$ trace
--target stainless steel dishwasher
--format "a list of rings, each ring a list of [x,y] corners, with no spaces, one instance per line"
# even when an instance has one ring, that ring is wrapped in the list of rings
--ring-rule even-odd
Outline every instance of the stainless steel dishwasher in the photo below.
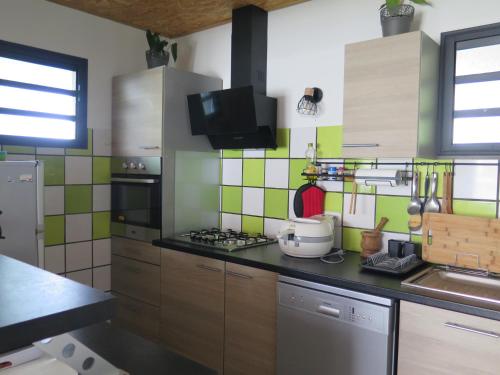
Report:
[[[396,304],[394,300],[282,276],[280,276],[278,286],[278,375],[389,375],[394,373],[395,321]]]

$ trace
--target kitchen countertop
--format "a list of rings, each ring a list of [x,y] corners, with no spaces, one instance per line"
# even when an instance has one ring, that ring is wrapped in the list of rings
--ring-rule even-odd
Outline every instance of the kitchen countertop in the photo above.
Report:
[[[114,308],[114,297],[108,294],[8,257],[0,254],[0,354],[5,352],[28,345],[35,341],[109,319],[113,316]]]
[[[107,323],[99,323],[91,326],[79,329],[70,333],[73,337],[118,368],[126,371],[132,375],[146,375],[157,374],[180,375],[215,375],[216,372],[188,359],[171,352],[154,343],[144,339],[127,331],[115,327]]]
[[[305,280],[358,291],[380,296],[417,303],[497,320],[500,320],[500,311],[468,304],[449,301],[441,298],[431,297],[420,294],[416,291],[401,287],[401,281],[422,270],[423,266],[402,277],[395,276],[361,270],[359,265],[360,261],[359,253],[353,252],[348,252],[344,255],[345,261],[340,264],[328,264],[316,259],[293,258],[282,253],[277,243],[265,246],[261,246],[229,252],[213,249],[199,245],[183,242],[168,238],[152,241],[155,246],[186,252],[193,254],[222,260],[248,266],[272,271],[280,274]]]

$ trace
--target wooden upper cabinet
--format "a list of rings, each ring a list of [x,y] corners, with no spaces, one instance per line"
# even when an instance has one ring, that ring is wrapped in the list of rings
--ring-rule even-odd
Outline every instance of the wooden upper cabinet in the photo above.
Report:
[[[226,262],[225,332],[224,375],[274,375],[276,371],[276,292],[277,274],[272,272],[248,267]]]
[[[398,374],[407,375],[498,375],[500,370],[500,322],[488,319],[412,303],[402,301],[400,308],[399,346],[398,361]]]
[[[160,67],[130,74],[113,77],[112,94],[112,155],[117,156],[161,156],[162,144],[164,68]]]
[[[225,263],[222,261],[166,249],[162,249],[161,261],[162,272],[161,339],[168,347],[178,353],[215,370],[221,375],[223,372],[224,326],[224,301]]]
[[[345,52],[344,99],[344,124],[343,157],[400,157],[433,156],[435,151],[434,142],[437,119],[437,99],[439,46],[423,32],[419,31],[346,45]]]

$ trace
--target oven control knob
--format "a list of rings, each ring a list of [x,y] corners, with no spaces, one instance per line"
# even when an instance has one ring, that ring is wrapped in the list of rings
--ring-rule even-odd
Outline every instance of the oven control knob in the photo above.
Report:
[[[146,165],[143,163],[138,163],[138,166],[137,164],[138,169],[143,170],[147,169],[146,168]]]
[[[122,165],[122,169],[128,169],[128,164],[125,162],[123,162]]]
[[[132,169],[136,169],[137,167],[135,163],[133,162],[129,162],[129,168]]]

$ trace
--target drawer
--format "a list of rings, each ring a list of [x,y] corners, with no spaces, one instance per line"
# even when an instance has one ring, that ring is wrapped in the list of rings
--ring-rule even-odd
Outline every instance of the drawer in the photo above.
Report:
[[[113,237],[111,241],[112,251],[113,254],[133,259],[158,265],[160,265],[160,248],[152,245],[151,243],[134,240],[120,237]]]
[[[145,263],[115,255],[112,256],[111,289],[116,292],[156,306],[160,306],[160,267],[152,264]]]
[[[113,293],[116,298],[117,296],[117,307],[116,316],[113,318],[112,323],[143,337],[157,341],[159,340],[160,320],[160,308],[136,300],[117,293]]]

